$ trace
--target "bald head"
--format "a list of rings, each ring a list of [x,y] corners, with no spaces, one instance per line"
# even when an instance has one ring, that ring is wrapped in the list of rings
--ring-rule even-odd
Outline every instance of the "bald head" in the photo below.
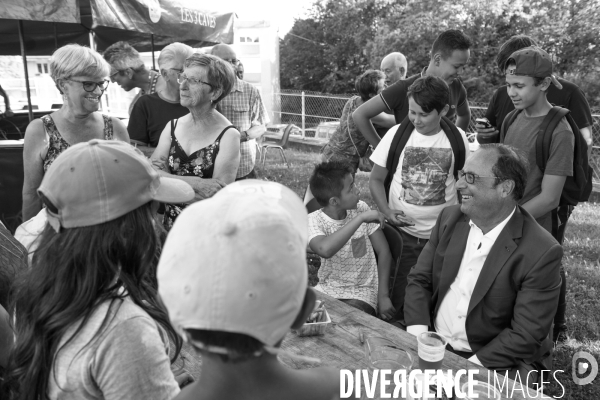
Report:
[[[233,48],[226,44],[216,44],[211,50],[210,54],[218,57],[228,62],[237,67],[239,61]]]
[[[407,71],[407,61],[405,56],[401,53],[397,52],[393,52],[385,56],[381,63],[380,69],[385,73],[386,77],[385,83],[388,86],[392,84],[401,79],[405,79]]]

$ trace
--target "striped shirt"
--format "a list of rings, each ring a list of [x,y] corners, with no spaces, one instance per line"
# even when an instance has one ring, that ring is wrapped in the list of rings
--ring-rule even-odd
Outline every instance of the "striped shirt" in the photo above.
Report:
[[[269,122],[269,118],[261,98],[259,91],[253,85],[236,78],[236,82],[230,94],[221,100],[217,106],[217,110],[223,114],[240,132],[246,131],[253,126],[265,125]],[[240,144],[240,162],[236,177],[236,179],[246,176],[254,169],[256,154],[256,140],[252,139]]]

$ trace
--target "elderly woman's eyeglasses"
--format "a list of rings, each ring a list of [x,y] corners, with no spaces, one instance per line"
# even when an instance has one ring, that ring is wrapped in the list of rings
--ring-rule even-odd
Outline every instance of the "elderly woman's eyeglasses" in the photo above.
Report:
[[[470,172],[466,172],[463,170],[459,170],[458,173],[458,178],[460,179],[464,177],[465,181],[469,184],[474,184],[475,181],[479,179],[488,178],[492,178],[496,179],[499,177],[495,176],[483,176]]]
[[[95,91],[96,88],[99,87],[101,91],[105,91],[110,82],[110,81],[106,80],[100,81],[102,82],[86,81],[82,81],[71,79],[66,79],[66,80],[74,82],[80,83],[83,85],[83,89],[87,92],[91,92]]]
[[[183,73],[179,73],[177,76],[177,82],[181,85],[184,81],[188,81],[191,85],[192,84],[196,85],[200,83],[207,85],[213,89],[213,85],[195,78],[189,77]]]

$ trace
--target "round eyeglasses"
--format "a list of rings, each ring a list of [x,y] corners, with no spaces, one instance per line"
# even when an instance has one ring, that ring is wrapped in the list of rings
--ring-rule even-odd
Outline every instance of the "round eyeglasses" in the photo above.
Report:
[[[106,80],[100,81],[102,82],[86,81],[82,81],[71,79],[66,79],[66,80],[74,82],[80,83],[83,85],[83,89],[87,92],[91,92],[95,91],[96,88],[99,87],[101,91],[105,91],[109,85],[110,81]]]
[[[483,176],[470,172],[466,172],[463,170],[459,170],[458,173],[458,178],[460,179],[464,177],[465,181],[469,184],[474,184],[475,181],[479,179],[490,178],[498,179],[498,177],[496,176]]]
[[[186,81],[187,81],[191,84],[195,84],[196,85],[200,83],[207,85],[212,89],[213,87],[212,85],[208,83],[195,78],[189,77],[183,73],[179,73],[177,76],[177,81],[180,85],[181,84]]]

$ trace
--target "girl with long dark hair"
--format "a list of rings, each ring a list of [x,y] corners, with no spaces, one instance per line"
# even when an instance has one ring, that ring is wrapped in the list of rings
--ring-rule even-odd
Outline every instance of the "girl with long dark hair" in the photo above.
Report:
[[[8,384],[14,399],[25,400],[56,399],[171,399],[180,391],[171,371],[167,350],[169,340],[175,343],[177,357],[181,343],[156,295],[156,287],[151,278],[160,246],[152,214],[155,201],[190,201],[194,195],[190,186],[183,182],[158,176],[141,153],[125,142],[94,140],[73,146],[59,156],[46,174],[38,192],[48,210],[48,223],[40,239],[30,270],[16,288],[14,303],[16,342],[9,361]]]

